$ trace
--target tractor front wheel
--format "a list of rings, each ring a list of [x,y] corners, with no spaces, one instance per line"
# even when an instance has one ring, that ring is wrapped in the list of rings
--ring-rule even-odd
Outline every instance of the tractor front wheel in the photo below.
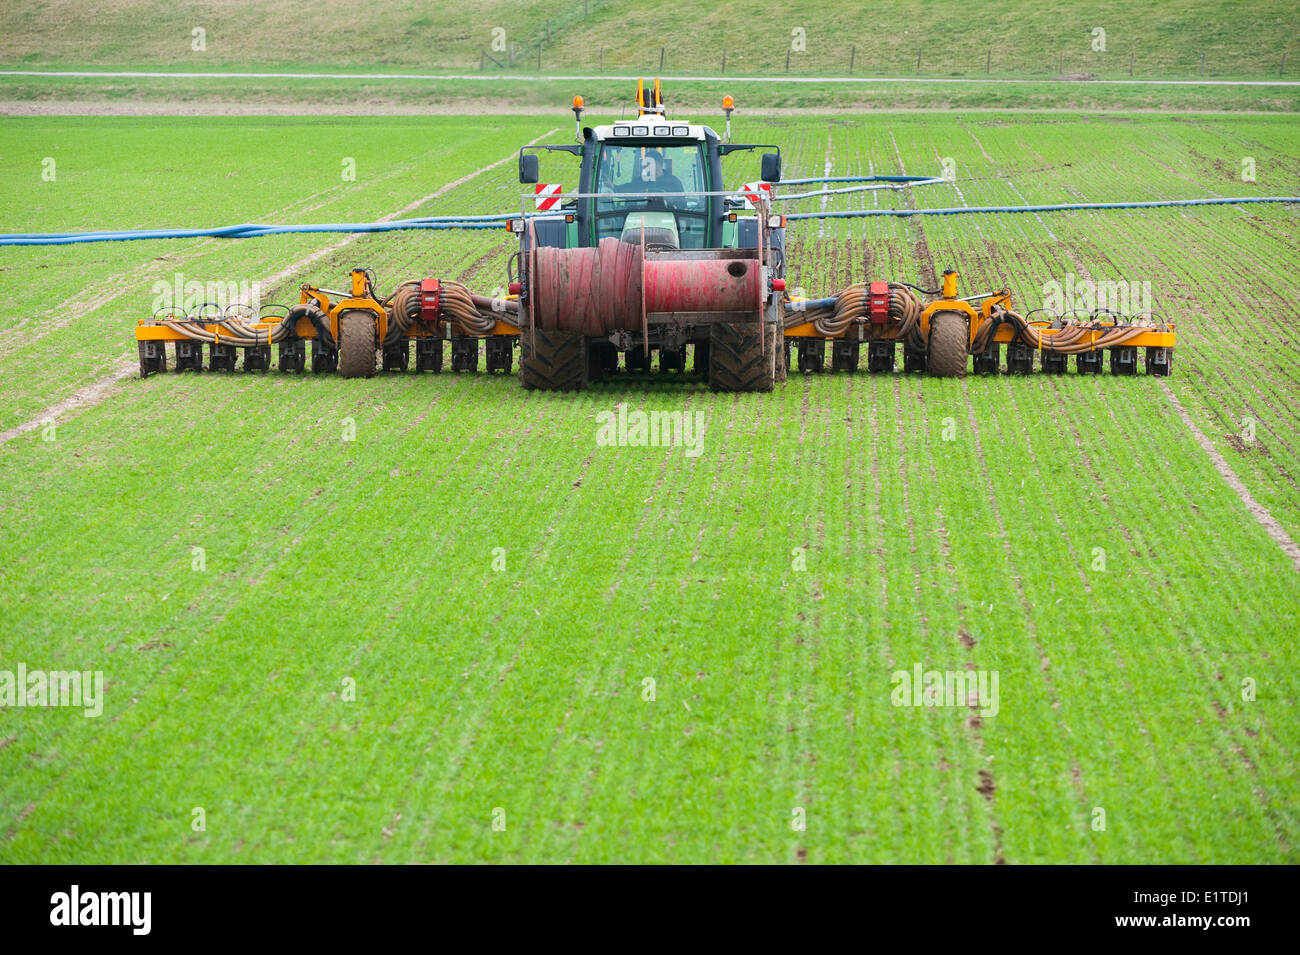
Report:
[[[966,371],[969,340],[969,330],[965,317],[953,310],[934,313],[930,320],[927,370],[936,377],[963,377]]]
[[[378,344],[376,319],[373,313],[359,308],[342,312],[339,317],[339,348],[338,371],[343,378],[367,378],[375,375]]]

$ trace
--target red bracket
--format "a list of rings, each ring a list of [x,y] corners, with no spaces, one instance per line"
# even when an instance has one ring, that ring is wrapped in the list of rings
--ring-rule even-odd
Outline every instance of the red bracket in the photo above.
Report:
[[[440,280],[435,278],[428,278],[421,281],[421,320],[435,325],[440,319]]]
[[[886,324],[889,319],[889,292],[888,283],[884,281],[872,281],[869,287],[869,305],[868,312],[871,324]]]

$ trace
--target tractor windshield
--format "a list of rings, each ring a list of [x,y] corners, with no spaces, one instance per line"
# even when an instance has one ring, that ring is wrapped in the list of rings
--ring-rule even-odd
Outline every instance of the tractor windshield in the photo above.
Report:
[[[680,248],[705,248],[708,199],[701,195],[681,196],[672,193],[700,193],[707,190],[703,151],[699,143],[684,145],[639,144],[606,142],[602,144],[596,166],[594,191],[603,195],[596,202],[596,239],[621,236],[629,213],[656,212],[671,214],[675,220]]]

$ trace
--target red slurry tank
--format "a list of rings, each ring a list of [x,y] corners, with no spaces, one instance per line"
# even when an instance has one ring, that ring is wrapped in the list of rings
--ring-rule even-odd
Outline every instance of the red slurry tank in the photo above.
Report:
[[[647,256],[645,264],[644,296],[646,312],[753,312],[759,309],[761,268],[756,257],[732,258],[684,258],[688,253],[655,253]]]
[[[546,330],[576,331],[591,335],[641,330],[646,316],[657,314],[689,315],[731,313],[757,321],[766,296],[757,249],[643,251],[641,246],[608,237],[595,248],[536,248],[533,252],[529,306],[533,326]]]

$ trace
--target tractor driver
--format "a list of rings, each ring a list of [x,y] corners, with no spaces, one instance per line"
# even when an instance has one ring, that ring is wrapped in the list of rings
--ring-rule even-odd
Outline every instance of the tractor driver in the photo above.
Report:
[[[641,183],[646,192],[680,193],[685,191],[681,181],[671,174],[665,171],[665,161],[661,152],[657,150],[648,150],[641,159],[639,164]]]

